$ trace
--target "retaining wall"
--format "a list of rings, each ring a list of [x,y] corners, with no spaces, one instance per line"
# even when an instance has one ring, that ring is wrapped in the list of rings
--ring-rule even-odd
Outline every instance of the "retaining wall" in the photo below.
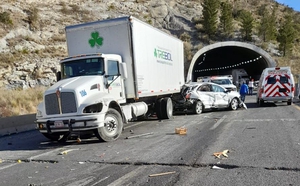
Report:
[[[0,118],[0,136],[3,136],[21,132],[23,132],[36,129],[35,118],[35,114],[31,114],[29,115],[23,115],[11,117]]]

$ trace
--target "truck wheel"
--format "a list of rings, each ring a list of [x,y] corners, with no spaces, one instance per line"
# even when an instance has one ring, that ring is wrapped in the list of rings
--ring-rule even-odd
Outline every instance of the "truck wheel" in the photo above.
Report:
[[[193,113],[196,114],[201,114],[203,110],[202,102],[199,100],[195,101],[193,104],[193,108],[192,106],[193,110]]]
[[[95,132],[94,132],[97,138],[101,141],[107,142],[116,140],[117,139],[118,139],[122,132],[123,127],[123,123],[122,118],[119,112],[114,109],[108,109],[107,113],[106,114],[104,123],[104,127],[101,127],[95,130]]]
[[[291,99],[290,101],[289,99],[287,102],[287,105],[291,105],[292,103]]]
[[[230,109],[233,110],[237,110],[239,106],[239,103],[237,98],[233,98],[230,103]]]
[[[171,119],[171,118],[173,115],[173,104],[171,98],[167,97],[165,99],[164,97],[161,101],[161,113],[162,119]]]
[[[155,109],[156,115],[158,119],[163,119],[162,116],[162,108],[161,110],[162,106],[161,107],[163,98],[159,98],[161,99],[157,99],[155,103]]]
[[[64,142],[68,139],[69,135],[69,131],[68,133],[62,134],[58,133],[60,134],[56,133],[58,134],[54,133],[50,134],[46,133],[42,133],[44,136],[52,141],[55,141]]]

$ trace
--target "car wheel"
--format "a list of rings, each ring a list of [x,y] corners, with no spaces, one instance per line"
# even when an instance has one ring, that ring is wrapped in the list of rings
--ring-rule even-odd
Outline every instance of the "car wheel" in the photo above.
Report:
[[[230,109],[233,110],[237,110],[239,105],[238,100],[237,98],[233,98],[231,101],[230,105]]]
[[[196,114],[201,114],[203,110],[203,107],[202,102],[198,100],[199,101],[195,101],[193,104],[193,113]]]

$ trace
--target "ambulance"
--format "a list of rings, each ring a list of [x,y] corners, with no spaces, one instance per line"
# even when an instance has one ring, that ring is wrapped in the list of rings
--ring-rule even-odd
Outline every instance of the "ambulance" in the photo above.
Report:
[[[293,75],[291,71],[290,67],[270,67],[272,68],[268,68],[264,69],[261,75],[258,86],[257,95],[256,97],[258,106],[262,106],[265,102],[287,102],[287,105],[291,105],[294,96],[295,86]]]

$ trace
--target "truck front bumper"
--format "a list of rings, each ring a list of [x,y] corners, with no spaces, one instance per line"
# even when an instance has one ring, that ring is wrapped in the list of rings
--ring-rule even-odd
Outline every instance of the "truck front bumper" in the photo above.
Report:
[[[104,126],[104,114],[98,114],[97,116],[93,115],[94,116],[77,116],[65,118],[60,118],[40,119],[36,120],[37,125],[37,129],[42,133],[48,133],[48,134],[60,132],[70,132],[70,133],[74,132],[85,131],[99,128],[100,127]]]

